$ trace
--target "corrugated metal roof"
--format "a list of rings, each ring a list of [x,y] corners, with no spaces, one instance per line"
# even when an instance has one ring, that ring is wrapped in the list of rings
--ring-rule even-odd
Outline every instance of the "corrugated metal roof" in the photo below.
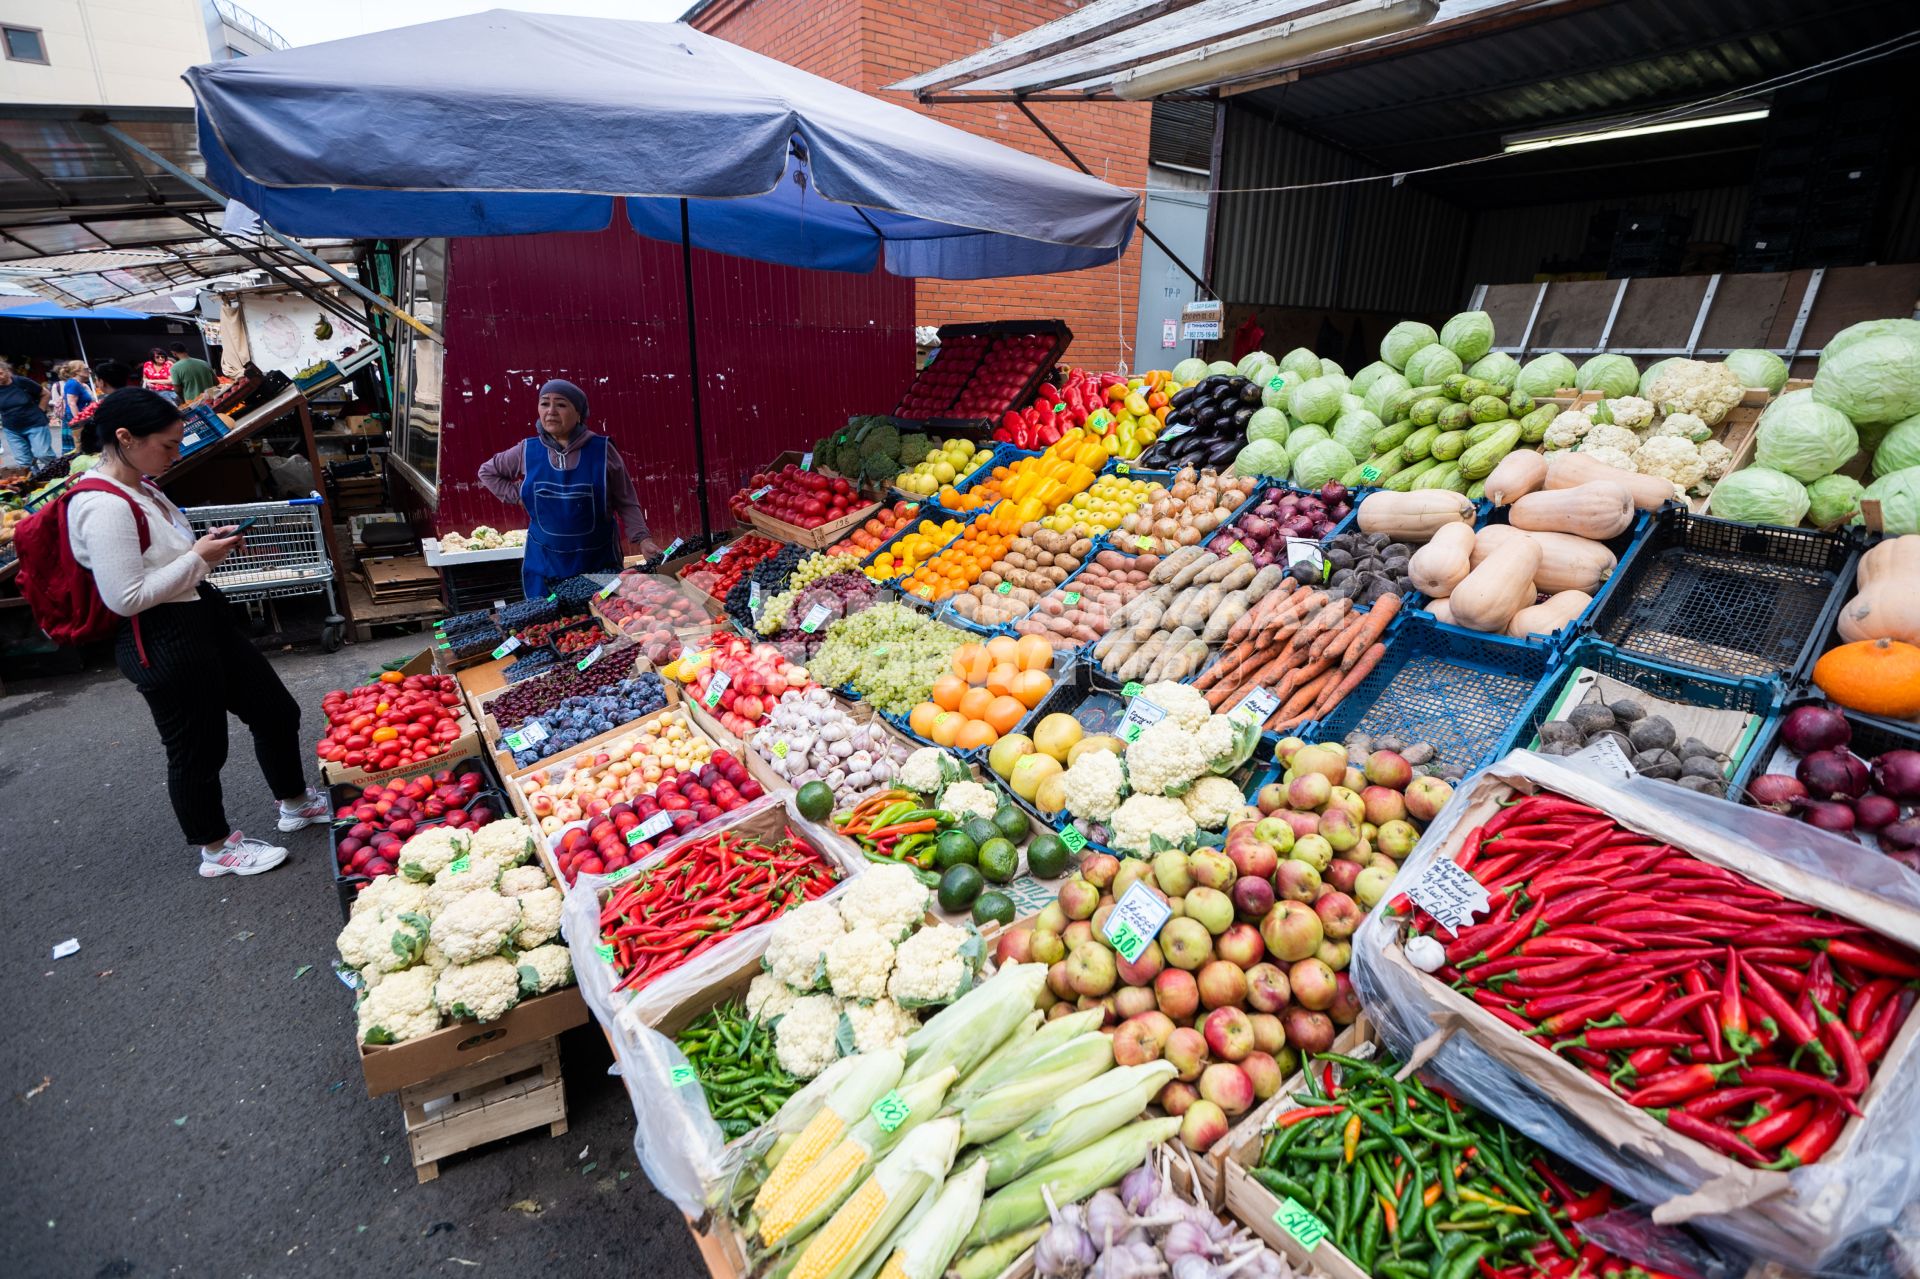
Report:
[[[1153,163],[1178,166],[1205,171],[1211,167],[1211,153],[1216,105],[1209,101],[1181,101],[1162,100],[1152,103],[1148,159]]]

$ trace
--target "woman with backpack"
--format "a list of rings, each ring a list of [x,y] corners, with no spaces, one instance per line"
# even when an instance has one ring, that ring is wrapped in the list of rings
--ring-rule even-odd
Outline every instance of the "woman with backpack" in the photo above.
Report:
[[[74,561],[90,572],[105,608],[126,619],[115,636],[118,668],[146,699],[168,756],[168,791],[177,818],[204,877],[257,874],[275,867],[288,856],[286,848],[244,835],[227,821],[220,776],[228,754],[228,712],[237,716],[253,733],[255,756],[278,803],[278,829],[286,833],[330,818],[327,796],[307,786],[299,732],[300,707],[265,659],[235,626],[223,598],[205,579],[243,541],[228,528],[195,537],[185,514],[144,477],[163,473],[177,458],[184,426],[179,408],[155,392],[130,387],[103,397],[83,424],[81,447],[102,457],[66,501],[67,536]]]

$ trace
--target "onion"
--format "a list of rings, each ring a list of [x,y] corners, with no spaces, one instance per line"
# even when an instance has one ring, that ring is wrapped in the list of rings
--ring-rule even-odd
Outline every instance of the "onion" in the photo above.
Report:
[[[1756,806],[1781,814],[1790,813],[1798,802],[1808,799],[1807,790],[1797,778],[1782,774],[1768,773],[1753,779],[1746,788],[1748,797]]]
[[[1920,801],[1920,751],[1909,749],[1885,751],[1872,764],[1872,776],[1875,787],[1884,795],[1902,802]]]
[[[1184,546],[1197,545],[1201,540],[1203,535],[1202,530],[1191,524],[1181,526],[1176,539],[1179,545]]]
[[[1855,800],[1853,806],[1857,826],[1868,831],[1877,831],[1900,819],[1900,806],[1896,801],[1880,794],[1868,793]]]
[[[1304,515],[1296,515],[1282,524],[1280,531],[1289,538],[1304,538],[1310,536],[1313,530],[1313,521]]]
[[[1815,800],[1852,799],[1864,793],[1868,778],[1867,768],[1863,763],[1843,749],[1815,751],[1802,759],[1795,774]]]
[[[1346,487],[1336,482],[1329,482],[1321,488],[1319,495],[1322,500],[1329,503],[1341,503],[1349,500],[1350,494]]]
[[[1804,803],[1801,807],[1801,813],[1804,820],[1815,827],[1850,838],[1854,838],[1855,818],[1853,809],[1845,803],[1815,800]]]
[[[1227,555],[1235,538],[1230,530],[1222,530],[1214,535],[1206,545],[1207,550],[1217,555]]]
[[[1920,852],[1920,814],[1897,820],[1878,831],[1878,838],[1883,848],[1889,852]]]
[[[1272,521],[1254,516],[1248,516],[1237,522],[1242,536],[1245,540],[1263,542],[1271,538],[1276,530],[1276,524]],[[1279,527],[1284,527],[1291,520],[1283,520]]]
[[[1781,738],[1793,753],[1804,756],[1815,752],[1843,747],[1850,741],[1851,729],[1843,715],[1833,708],[1823,705],[1807,705],[1796,708],[1786,716],[1781,725]]]

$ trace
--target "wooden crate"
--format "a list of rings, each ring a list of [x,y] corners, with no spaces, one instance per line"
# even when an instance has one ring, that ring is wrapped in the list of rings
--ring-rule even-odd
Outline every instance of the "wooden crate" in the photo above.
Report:
[[[404,1087],[400,1092],[409,1147],[418,1182],[426,1183],[439,1177],[439,1160],[543,1125],[554,1138],[568,1131],[564,1083],[560,1073],[558,1039],[549,1037],[467,1065],[425,1083]]]
[[[816,550],[827,548],[879,512],[878,502],[864,505],[840,518],[810,529],[786,523],[756,508],[749,513],[749,520],[754,528],[767,537]]]

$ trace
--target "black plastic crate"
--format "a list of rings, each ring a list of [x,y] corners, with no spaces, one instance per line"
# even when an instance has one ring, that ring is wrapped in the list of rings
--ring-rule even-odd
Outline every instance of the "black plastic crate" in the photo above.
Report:
[[[337,841],[355,824],[357,819],[336,817],[328,823],[328,842],[331,871],[344,918],[350,913],[352,902],[363,887],[371,880],[370,876],[340,872]],[[478,756],[469,756],[445,767],[456,774],[471,769],[480,773],[485,780],[482,788],[476,795],[476,801],[484,797],[494,802],[496,814],[500,817],[513,816],[512,805],[500,788],[495,772],[487,760]],[[345,806],[358,800],[365,789],[357,785],[342,783],[328,787],[333,813],[338,814]],[[441,771],[441,766],[427,766],[398,780]],[[422,826],[439,825],[439,821],[429,821]]]
[[[1754,746],[1735,774],[1728,798],[1745,803],[1745,788],[1753,778],[1769,771],[1768,766],[1778,750],[1781,724],[1787,715],[1802,706],[1823,705],[1840,711],[1852,730],[1847,750],[1864,760],[1870,760],[1881,753],[1892,750],[1920,750],[1920,726],[1888,720],[1839,707],[1816,694],[1799,696],[1785,701],[1761,731]],[[1859,831],[1858,839],[1870,847],[1874,846],[1871,835]],[[1788,767],[1778,770],[1791,774],[1793,769]]]
[[[1669,508],[1656,514],[1652,529],[1616,573],[1618,580],[1592,619],[1592,635],[1632,654],[1723,676],[1789,677],[1806,662],[1842,579],[1848,575],[1859,550],[1850,535],[1787,527],[1746,525]]]
[[[941,326],[938,331],[943,343],[953,337],[984,337],[988,340],[974,366],[968,370],[968,381],[940,406],[940,411],[920,418],[904,418],[899,414],[913,388],[911,383],[894,412],[897,421],[917,429],[932,427],[996,426],[1001,415],[1012,409],[1022,409],[1031,403],[1038,385],[1054,376],[1059,362],[1072,341],[1072,330],[1062,321],[1055,319],[1035,319]],[[1006,403],[998,405],[990,418],[954,418],[947,414],[971,383],[972,376],[1002,337],[1019,337],[1050,334],[1054,339],[1052,347],[1037,363],[1015,395]],[[942,357],[936,356],[928,367],[935,367]]]

